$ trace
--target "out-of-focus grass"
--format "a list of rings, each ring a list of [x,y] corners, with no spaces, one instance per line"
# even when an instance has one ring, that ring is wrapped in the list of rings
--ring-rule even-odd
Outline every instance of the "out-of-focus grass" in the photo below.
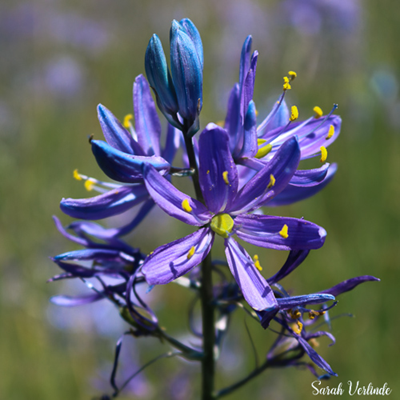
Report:
[[[332,327],[338,343],[330,349],[324,339],[318,350],[340,376],[327,384],[333,385],[350,380],[381,387],[386,381],[396,394],[400,389],[396,374],[398,355],[397,283],[399,279],[399,203],[400,193],[399,122],[389,112],[399,97],[380,99],[369,84],[375,71],[382,68],[393,72],[397,82],[400,68],[398,10],[395,2],[363,2],[363,27],[356,48],[344,54],[344,46],[353,38],[299,38],[290,28],[271,30],[271,37],[257,37],[260,28],[249,17],[236,25],[210,1],[196,2],[152,1],[145,3],[96,1],[47,3],[39,0],[28,16],[4,32],[0,44],[9,55],[1,61],[0,105],[6,108],[9,122],[1,121],[0,174],[1,187],[0,240],[1,299],[0,306],[0,397],[8,399],[88,399],[98,393],[88,384],[98,366],[113,357],[113,340],[102,338],[96,333],[62,331],[52,326],[47,317],[48,298],[61,290],[59,284],[46,285],[45,280],[59,272],[47,257],[76,248],[57,233],[51,221],[51,214],[61,215],[57,205],[61,197],[83,197],[87,195],[81,185],[71,178],[74,167],[88,175],[101,177],[90,151],[86,136],[92,133],[101,138],[95,107],[100,101],[121,118],[131,110],[131,86],[135,76],[144,72],[143,59],[148,39],[155,31],[167,44],[169,24],[173,18],[190,17],[201,30],[205,52],[205,89],[202,122],[221,120],[225,114],[217,95],[228,97],[225,90],[220,93],[215,89],[234,82],[238,73],[238,58],[242,42],[230,41],[225,32],[253,33],[255,47],[261,50],[257,75],[255,99],[261,114],[266,112],[266,99],[280,91],[282,76],[291,68],[299,74],[288,97],[289,103],[298,105],[302,118],[307,118],[315,104],[327,110],[337,101],[343,121],[342,135],[330,149],[328,161],[339,162],[339,170],[332,184],[312,199],[271,212],[298,217],[304,217],[325,227],[329,235],[324,247],[312,253],[304,264],[285,281],[285,286],[298,294],[321,290],[356,275],[372,274],[382,279],[381,283],[368,283],[341,297],[332,315],[350,312],[356,317],[335,320]],[[310,384],[314,379],[308,372],[293,369],[268,372],[230,398],[239,400],[245,393],[259,399],[308,399],[311,394]],[[100,23],[110,36],[108,44],[96,54],[78,44],[56,39],[49,31],[43,35],[42,27],[55,19],[55,10],[59,14],[78,15]],[[41,77],[47,62],[61,55],[72,57],[82,68],[82,86],[72,98],[51,92]],[[161,229],[149,234],[162,214],[158,212],[144,232],[144,225],[129,239],[147,253],[157,246],[189,232],[191,228],[165,217]],[[172,286],[161,289],[159,309],[161,321],[172,332],[182,332],[186,327],[182,319],[191,296]],[[241,376],[253,366],[251,348],[243,327],[243,314],[235,315],[232,333],[224,349],[230,353],[229,344],[246,359],[236,358],[240,364],[236,370],[222,360],[218,367],[232,371],[221,377],[221,385]],[[147,373],[155,394],[160,399],[175,365],[185,368],[183,363],[164,359]],[[249,326],[262,358],[274,335],[249,321]],[[260,251],[266,275],[275,272],[284,260],[284,255],[273,251]],[[152,342],[139,354],[143,362],[165,350],[165,346]],[[267,19],[279,4],[259,1],[258,9]],[[237,53],[235,64],[223,61],[222,51]],[[8,12],[24,6],[23,2],[5,7]],[[72,24],[65,31],[70,35],[79,28]],[[280,43],[269,49],[264,43]],[[316,158],[307,166],[318,166]]]

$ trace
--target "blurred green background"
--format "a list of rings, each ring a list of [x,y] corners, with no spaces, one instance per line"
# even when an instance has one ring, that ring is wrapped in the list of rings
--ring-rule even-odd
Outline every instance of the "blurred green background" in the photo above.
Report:
[[[400,184],[400,117],[399,72],[400,9],[394,0],[380,2],[369,0],[260,1],[254,0],[185,1],[157,0],[140,1],[116,0],[40,0],[4,2],[0,6],[0,183],[0,398],[10,400],[33,399],[89,399],[111,391],[107,386],[115,342],[124,328],[113,309],[103,309],[104,303],[65,310],[48,304],[51,294],[71,294],[86,290],[80,282],[46,284],[46,280],[60,271],[47,257],[78,248],[58,234],[50,217],[57,214],[66,225],[70,220],[57,208],[61,197],[84,197],[91,195],[71,175],[75,168],[86,175],[104,178],[93,158],[87,140],[89,134],[102,138],[95,107],[100,101],[121,118],[132,110],[131,90],[134,77],[144,72],[144,53],[151,34],[158,33],[167,51],[170,20],[190,17],[202,34],[205,56],[203,125],[224,119],[229,88],[237,81],[241,46],[247,34],[253,34],[253,48],[260,50],[255,95],[260,121],[281,91],[282,79],[289,69],[299,73],[286,100],[298,106],[302,119],[308,118],[317,104],[326,112],[337,102],[343,122],[340,138],[329,149],[328,161],[340,164],[334,181],[314,198],[271,212],[294,217],[303,217],[323,226],[329,232],[325,246],[310,255],[304,264],[283,282],[297,295],[321,290],[354,276],[368,274],[382,278],[380,283],[367,283],[342,296],[332,315],[351,312],[355,318],[339,318],[332,323],[337,345],[328,348],[328,340],[321,339],[318,350],[340,376],[322,385],[336,386],[349,380],[381,387],[387,381],[394,399],[400,397],[398,329],[398,315]],[[198,399],[199,368],[175,359],[163,360],[149,369],[121,399]],[[237,400],[249,395],[256,399],[312,399],[311,382],[316,379],[306,370],[288,369],[268,371],[230,397]],[[238,312],[224,348],[226,353],[218,363],[220,388],[251,370],[255,361],[243,325],[244,316]],[[154,290],[153,305],[167,331],[184,337],[186,330],[186,309],[193,296],[173,285]],[[147,252],[192,230],[156,209],[128,240]],[[152,339],[140,339],[125,348],[134,369],[168,348]],[[261,360],[275,335],[248,321]],[[267,277],[276,272],[287,254],[265,250],[259,253]],[[306,165],[317,167],[317,158]],[[221,243],[215,253],[222,255]],[[110,223],[122,224],[118,218]]]

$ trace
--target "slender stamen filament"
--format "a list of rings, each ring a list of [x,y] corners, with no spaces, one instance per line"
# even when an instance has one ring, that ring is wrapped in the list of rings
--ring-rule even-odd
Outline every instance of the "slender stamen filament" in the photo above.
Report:
[[[73,178],[79,181],[84,180],[84,184],[85,188],[89,191],[93,190],[93,189],[101,193],[107,192],[109,188],[110,189],[116,189],[121,187],[121,185],[102,181],[96,179],[79,173],[77,169],[76,168],[73,172]],[[105,187],[96,186],[100,185]]]

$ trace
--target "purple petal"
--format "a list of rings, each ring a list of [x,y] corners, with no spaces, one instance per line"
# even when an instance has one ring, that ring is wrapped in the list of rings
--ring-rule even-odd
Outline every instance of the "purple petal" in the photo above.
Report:
[[[99,104],[97,108],[99,122],[105,138],[108,144],[114,148],[128,154],[133,154],[142,155],[143,151],[133,139],[131,135],[121,124],[117,118],[113,115],[111,111],[101,104]]]
[[[295,307],[299,306],[303,306],[309,304],[320,304],[328,301],[335,300],[335,297],[329,294],[316,293],[314,294],[304,295],[298,296],[294,296],[282,298],[277,299],[280,310],[288,310]]]
[[[295,335],[295,337],[298,341],[301,346],[310,358],[316,365],[330,374],[330,375],[337,376],[337,375],[331,368],[327,362],[310,346],[306,340],[301,337],[297,335]]]
[[[269,310],[278,309],[277,302],[273,293],[267,282],[256,268],[251,258],[242,246],[236,242],[233,238],[225,239],[225,251],[229,267],[247,302],[253,309],[259,311],[267,309]]]
[[[202,262],[209,252],[212,246],[214,238],[213,232],[208,228],[202,228],[197,231],[185,237],[159,247],[146,259],[142,267],[142,271],[149,285],[161,284],[165,284],[170,282],[185,274],[193,268]]]
[[[51,297],[50,300],[53,304],[60,306],[68,307],[72,307],[87,304],[92,303],[105,298],[103,293],[95,293],[88,295],[84,296],[74,297],[60,295]]]
[[[317,249],[323,246],[327,232],[321,227],[308,221],[302,219],[279,217],[250,214],[238,216],[235,220],[236,233],[238,237],[251,244],[262,247],[271,248],[278,250],[296,250]],[[288,238],[281,237],[280,231],[285,224],[288,228]]]
[[[239,84],[236,83],[232,89],[230,95],[228,102],[228,106],[227,113],[224,126],[229,136],[229,144],[232,155],[236,147],[237,147],[238,135],[240,120],[240,89]]]
[[[229,145],[229,138],[227,132],[222,128],[214,124],[208,124],[200,135],[199,142],[199,159],[200,163],[199,170],[199,182],[206,205],[211,212],[218,213],[230,207],[231,203],[237,192],[238,184],[238,180],[237,169],[230,152]]]
[[[297,170],[290,181],[291,186],[307,187],[311,187],[317,185],[324,180],[327,174],[330,163],[326,163],[321,167],[316,169],[302,170]]]
[[[243,83],[241,86],[241,111],[242,121],[244,121],[246,112],[247,112],[249,104],[253,97],[255,79],[257,63],[258,56],[258,52],[256,50],[252,56],[247,74]]]
[[[281,280],[288,275],[303,262],[308,255],[311,250],[291,250],[285,263],[281,269],[277,273],[267,280],[270,285],[271,285]]]
[[[61,199],[60,207],[63,212],[71,217],[88,220],[89,219],[94,220],[108,217],[119,214],[148,199],[148,193],[144,184],[140,185],[134,186],[124,186],[94,197],[85,199]]]
[[[146,187],[150,195],[158,206],[171,216],[176,218],[190,225],[201,226],[211,221],[212,215],[203,204],[178,190],[166,179],[161,176],[151,165],[145,165],[143,171]],[[183,203],[186,199],[192,211],[186,211],[183,207]]]
[[[150,156],[155,155],[160,156],[160,145],[161,125],[157,113],[154,102],[151,95],[149,85],[143,75],[139,75],[135,80],[133,88],[133,97],[135,121],[135,127],[138,139],[138,142],[144,151],[144,155]]]
[[[372,276],[365,275],[346,280],[331,288],[320,292],[318,293],[323,293],[330,294],[334,296],[337,296],[353,289],[360,284],[369,281],[379,281],[381,280],[377,278]]]
[[[284,190],[271,200],[268,201],[268,206],[278,206],[287,205],[303,200],[312,196],[319,192],[322,189],[332,180],[337,170],[337,164],[335,163],[330,165],[326,175],[324,179],[319,183],[313,186],[304,187],[298,186],[294,186],[290,182]]]
[[[89,246],[91,242],[88,239],[75,236],[69,233],[64,227],[58,217],[54,216],[53,215],[53,220],[55,224],[57,229],[63,236],[72,241],[83,246]]]
[[[243,87],[246,77],[250,68],[250,55],[252,43],[252,37],[250,34],[245,40],[242,47],[241,54],[240,62],[239,81],[241,87]]]
[[[152,164],[160,173],[164,174],[169,171],[170,165],[166,160],[161,157],[153,156],[151,157],[130,155],[115,149],[103,141],[91,140],[92,150],[98,164],[105,174],[110,177],[110,178],[120,182],[133,183],[141,182],[143,178],[141,170],[144,163]]]
[[[236,197],[230,210],[238,214],[251,209],[256,208],[259,204],[263,204],[268,201],[271,197],[280,193],[286,186],[292,177],[297,167],[300,160],[300,150],[296,138],[291,138],[283,144],[270,162],[260,171],[241,189]],[[275,183],[271,188],[267,188],[272,174],[275,179]]]
[[[112,261],[126,263],[135,261],[133,257],[120,251],[116,250],[104,249],[99,248],[95,249],[85,249],[73,251],[61,254],[55,257],[54,256],[54,261],[85,261],[92,260],[102,262],[108,261]]]
[[[248,108],[244,122],[244,129],[243,144],[242,149],[240,153],[240,157],[250,158],[255,156],[258,150],[257,138],[256,127],[257,125],[255,104],[253,100],[250,100]]]

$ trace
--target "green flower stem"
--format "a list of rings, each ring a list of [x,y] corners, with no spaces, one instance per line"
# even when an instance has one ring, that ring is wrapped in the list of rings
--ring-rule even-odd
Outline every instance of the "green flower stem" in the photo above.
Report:
[[[202,313],[203,347],[203,357],[201,361],[202,365],[202,400],[214,400],[214,395],[213,397],[215,374],[215,359],[214,357],[215,337],[213,293],[212,274],[212,261],[210,252],[204,260],[202,264],[202,272],[200,294]],[[199,183],[199,179],[197,163],[195,157],[192,140],[183,131],[190,166],[194,171],[192,177],[197,199],[204,203],[204,201]]]

